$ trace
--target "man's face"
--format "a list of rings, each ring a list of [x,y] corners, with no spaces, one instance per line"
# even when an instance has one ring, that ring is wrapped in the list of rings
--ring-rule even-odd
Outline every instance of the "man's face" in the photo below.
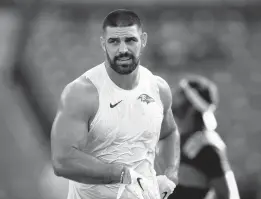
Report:
[[[101,38],[101,42],[104,52],[105,50],[106,57],[110,65],[113,70],[120,74],[125,75],[132,73],[136,69],[139,64],[140,58],[142,51],[146,44],[147,38],[147,33],[142,33],[140,29],[135,25],[127,27],[107,27],[106,30]]]

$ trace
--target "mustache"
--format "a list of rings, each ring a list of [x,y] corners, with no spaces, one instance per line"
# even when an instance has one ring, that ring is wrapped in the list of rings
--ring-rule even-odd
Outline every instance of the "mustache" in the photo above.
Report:
[[[124,54],[120,54],[116,56],[115,55],[115,59],[126,58],[126,57],[129,58],[133,58],[133,55],[129,53],[122,53]]]

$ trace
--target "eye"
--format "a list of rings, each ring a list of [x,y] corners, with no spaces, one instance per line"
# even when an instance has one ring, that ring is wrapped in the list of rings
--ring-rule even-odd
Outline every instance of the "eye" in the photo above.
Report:
[[[126,38],[125,42],[126,41],[128,43],[133,42],[137,42],[138,41],[137,38],[133,37],[129,37],[131,38]]]
[[[114,38],[110,38],[108,41],[108,43],[113,44],[115,44],[119,43],[119,39]]]

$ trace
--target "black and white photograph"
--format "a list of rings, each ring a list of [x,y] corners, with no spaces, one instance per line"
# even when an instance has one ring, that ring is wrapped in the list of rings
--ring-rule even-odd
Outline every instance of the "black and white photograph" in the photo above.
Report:
[[[261,0],[0,0],[0,199],[261,199]]]

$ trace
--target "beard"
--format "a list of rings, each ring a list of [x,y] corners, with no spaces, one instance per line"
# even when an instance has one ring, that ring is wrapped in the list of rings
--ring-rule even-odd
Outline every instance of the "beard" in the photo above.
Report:
[[[107,60],[109,61],[110,66],[113,70],[119,74],[123,75],[127,75],[132,73],[137,67],[139,65],[140,59],[139,57],[136,57],[132,54],[128,52],[116,56],[112,59],[111,59],[106,51]],[[126,61],[122,61],[122,59],[128,60]],[[125,63],[119,63],[121,62],[127,62]],[[130,63],[127,63],[128,62]]]

